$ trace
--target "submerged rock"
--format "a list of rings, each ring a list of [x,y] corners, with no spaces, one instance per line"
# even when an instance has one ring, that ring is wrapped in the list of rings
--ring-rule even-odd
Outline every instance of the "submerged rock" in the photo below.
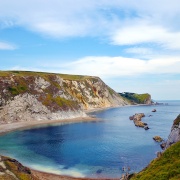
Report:
[[[149,128],[147,125],[143,128],[146,130],[150,129]]]

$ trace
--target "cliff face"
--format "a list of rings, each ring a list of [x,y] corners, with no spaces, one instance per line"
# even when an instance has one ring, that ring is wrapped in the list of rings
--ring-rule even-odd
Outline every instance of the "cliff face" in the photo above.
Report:
[[[147,93],[141,94],[126,92],[122,93],[119,93],[123,98],[127,100],[132,104],[152,104],[152,102],[151,95]]]
[[[42,120],[51,120],[71,118],[82,116],[86,116],[83,110],[87,110],[95,108],[102,108],[106,107],[119,106],[128,104],[129,103],[125,100],[118,94],[104,83],[101,79],[97,77],[56,74],[47,73],[29,72],[11,71],[13,72],[0,72],[0,123],[7,123],[19,121]]]
[[[180,158],[179,160],[180,154],[180,114],[174,121],[171,131],[171,132],[166,143],[165,151],[157,158],[151,161],[151,163],[144,169],[140,172],[136,174],[134,174],[130,180],[142,180],[146,179],[157,180],[163,179],[161,180],[168,180],[170,179],[175,180],[179,180],[180,178]]]
[[[173,125],[171,129],[171,130],[170,134],[166,143],[165,149],[166,149],[173,144],[179,141],[180,141],[180,113],[175,120],[174,119]]]
[[[0,179],[3,180],[41,180],[33,174],[30,169],[24,166],[20,163],[17,160],[2,156],[0,156]]]

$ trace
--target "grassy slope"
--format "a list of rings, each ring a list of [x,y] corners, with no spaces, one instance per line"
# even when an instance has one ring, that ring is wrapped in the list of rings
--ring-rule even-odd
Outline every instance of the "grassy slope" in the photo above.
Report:
[[[177,143],[168,148],[162,155],[160,158],[157,158],[152,161],[147,168],[146,168],[142,171],[131,178],[131,180],[180,180],[180,142],[177,142]]]
[[[124,93],[120,93],[120,95],[124,97],[124,98],[128,100],[134,104],[135,103],[140,104],[144,104],[150,97],[151,96],[147,93],[142,94],[130,93],[126,92]]]
[[[46,76],[51,75],[57,75],[63,78],[63,79],[72,80],[83,80],[88,78],[92,78],[92,76],[75,75],[63,74],[52,73],[44,72],[40,72],[24,71],[0,71],[0,76],[8,76],[12,75],[19,76],[40,76],[46,78]]]

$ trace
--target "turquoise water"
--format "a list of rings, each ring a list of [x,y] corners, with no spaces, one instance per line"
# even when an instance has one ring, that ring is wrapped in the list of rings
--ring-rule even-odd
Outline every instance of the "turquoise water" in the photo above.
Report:
[[[130,172],[136,172],[146,167],[151,160],[156,157],[156,153],[161,150],[159,144],[153,141],[152,137],[158,135],[165,139],[168,137],[174,119],[176,118],[180,111],[180,101],[165,101],[169,105],[147,106],[136,106],[116,108],[90,113],[103,120],[99,122],[91,122],[71,124],[50,126],[18,131],[7,134],[0,137],[0,154],[7,155],[15,158],[22,162],[23,164],[40,170],[53,172],[59,174],[81,177],[93,177],[97,178],[104,177],[120,177],[123,172],[122,167],[130,167]],[[150,128],[147,132],[142,128],[135,127],[133,122],[129,120],[129,116],[141,112],[145,113],[146,117],[142,120],[148,124]],[[153,108],[157,109],[156,113],[151,112]]]

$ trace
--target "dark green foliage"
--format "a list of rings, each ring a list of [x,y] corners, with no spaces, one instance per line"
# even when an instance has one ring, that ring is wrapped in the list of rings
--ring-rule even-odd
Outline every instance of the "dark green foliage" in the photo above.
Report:
[[[127,92],[123,92],[125,93],[119,93],[122,97],[128,100],[133,104],[146,104],[150,99],[151,101],[151,97],[148,93],[140,94],[133,93]]]

